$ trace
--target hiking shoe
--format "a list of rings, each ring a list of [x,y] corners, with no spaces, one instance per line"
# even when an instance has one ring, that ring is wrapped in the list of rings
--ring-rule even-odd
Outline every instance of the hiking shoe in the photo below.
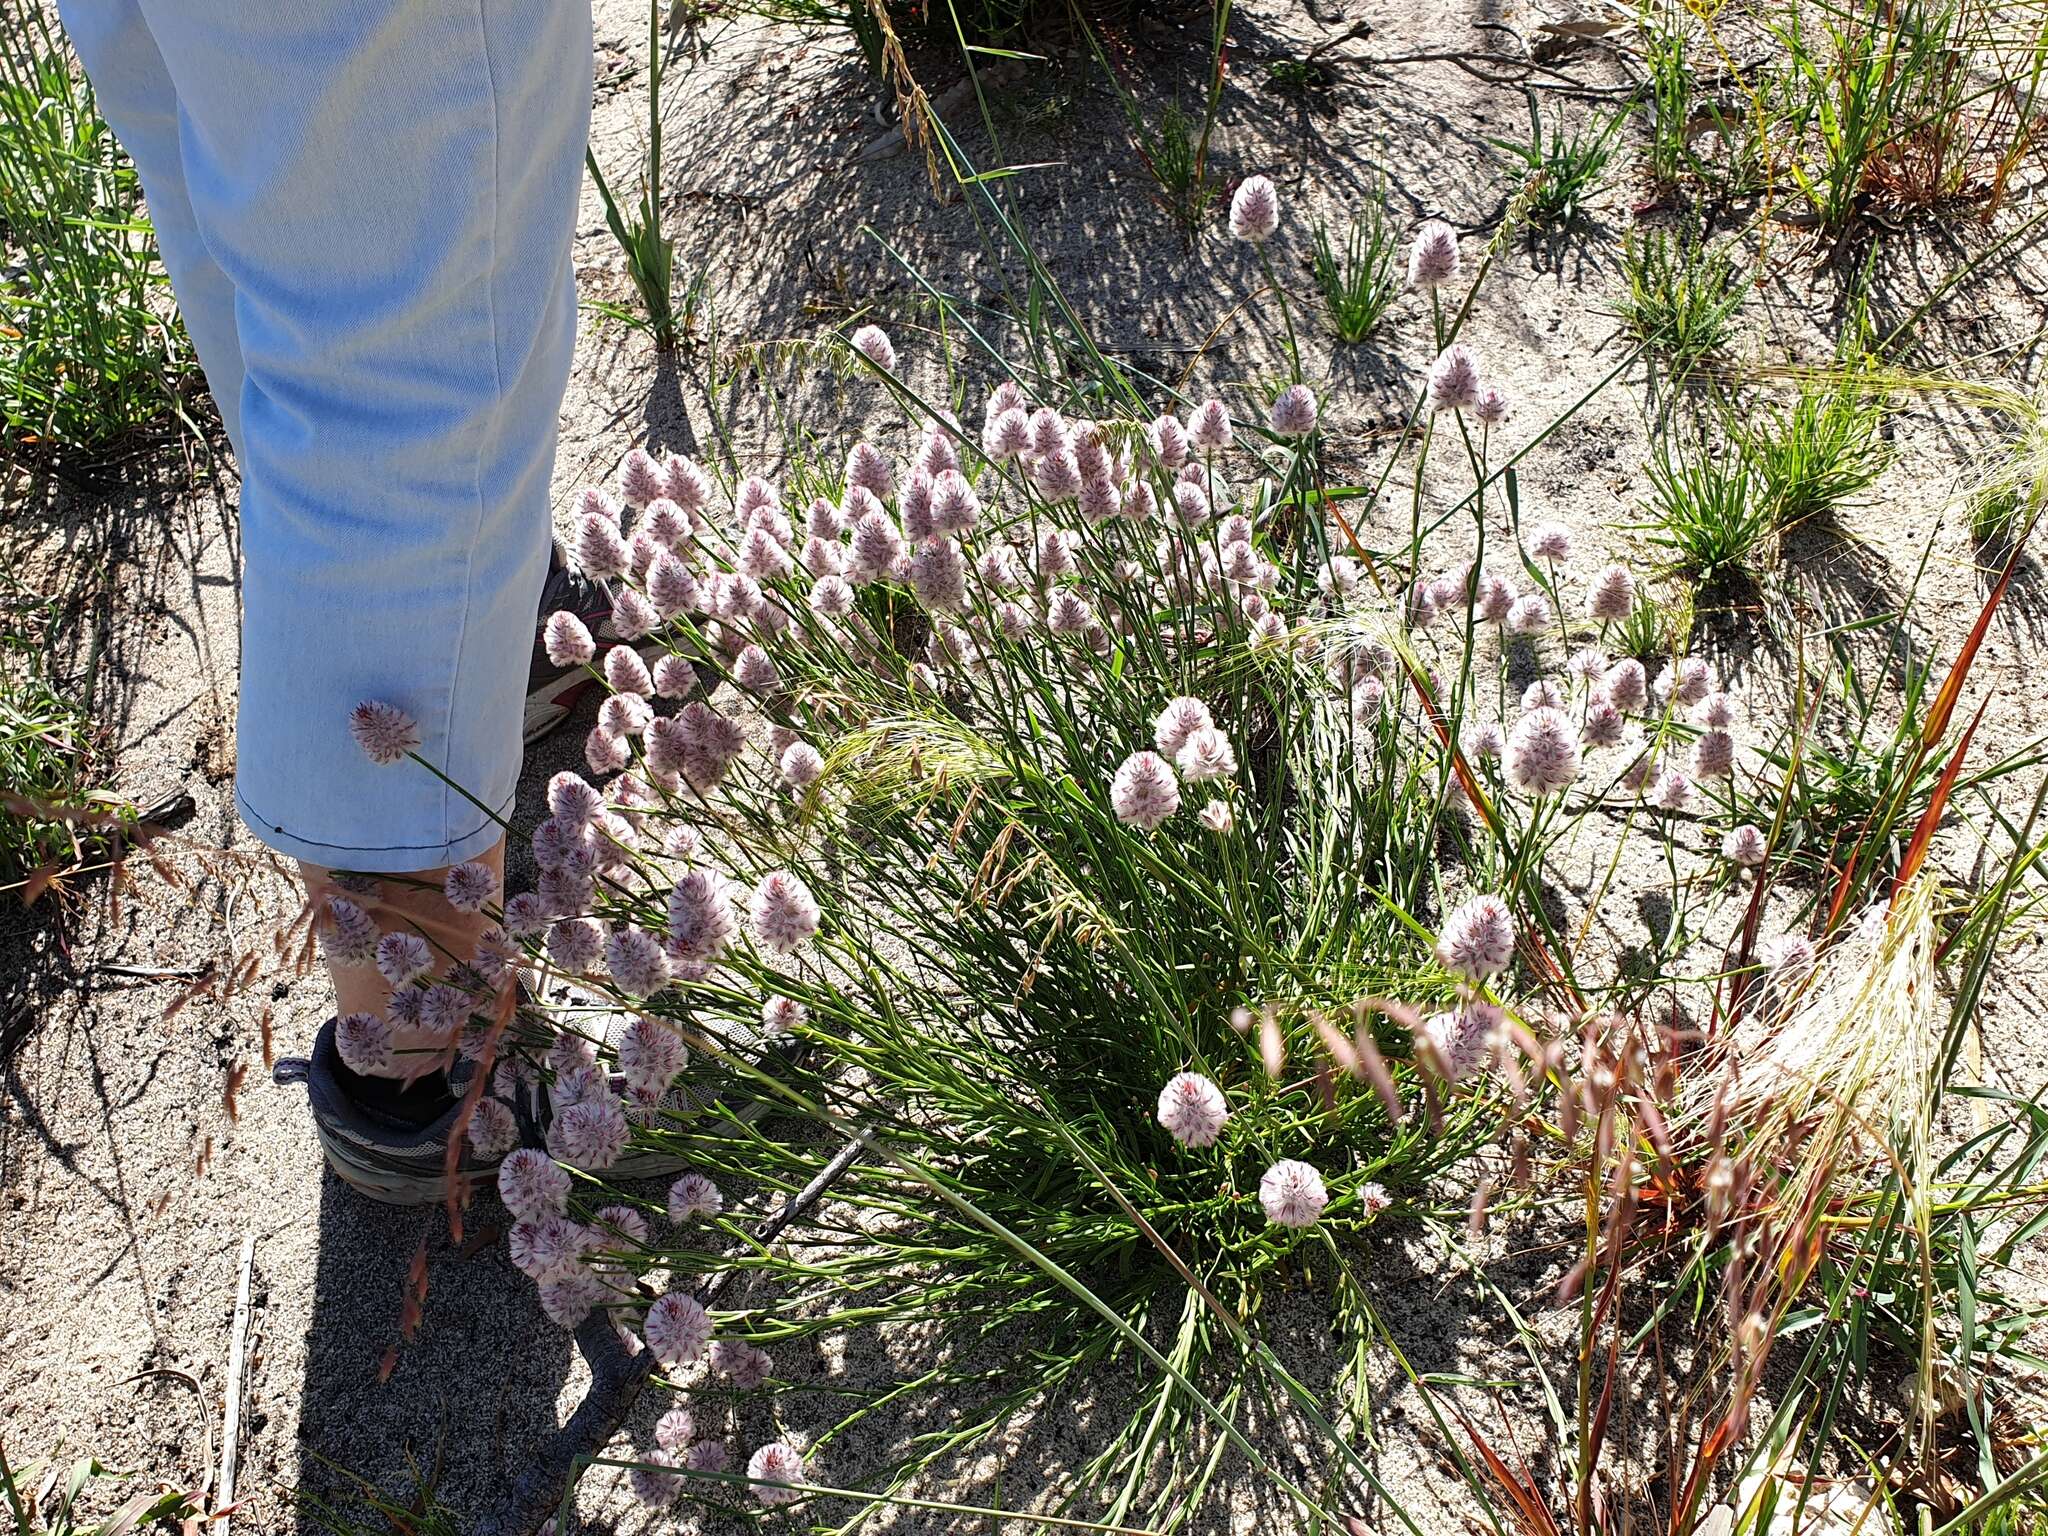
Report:
[[[327,1163],[341,1179],[369,1197],[387,1204],[414,1205],[444,1202],[452,1193],[464,1199],[492,1181],[502,1154],[484,1157],[465,1136],[450,1179],[448,1148],[474,1065],[459,1059],[448,1074],[452,1098],[447,1109],[425,1125],[410,1127],[364,1107],[348,1090],[343,1081],[334,1020],[329,1019],[317,1033],[311,1057],[280,1060],[273,1076],[280,1083],[301,1082],[307,1087],[316,1131]],[[487,1099],[497,1099],[511,1114],[521,1145],[541,1145],[544,1131],[538,1091],[516,1073],[495,1074]]]
[[[448,1109],[423,1126],[407,1126],[366,1108],[346,1087],[335,1037],[336,1022],[330,1018],[318,1032],[311,1057],[280,1060],[273,1080],[306,1085],[322,1153],[338,1177],[374,1200],[395,1205],[439,1204],[453,1193],[465,1199],[493,1180],[504,1153],[485,1156],[465,1137],[450,1180],[448,1147],[474,1064],[459,1058],[448,1073],[452,1099]],[[686,1066],[648,1116],[670,1130],[685,1130],[689,1121],[718,1107],[749,1123],[768,1114],[776,1105],[731,1080],[714,1059],[702,1057]],[[547,1150],[547,1130],[552,1117],[546,1088],[531,1068],[507,1060],[494,1071],[485,1099],[498,1101],[510,1114],[519,1145]],[[549,1006],[581,1017],[580,1032],[615,1048],[636,1017],[581,989],[558,988]],[[619,1179],[653,1178],[682,1171],[691,1161],[684,1153],[650,1149],[625,1155],[602,1171]],[[757,1034],[735,1043],[767,1067],[799,1061],[807,1043],[788,1037],[771,1040]],[[622,1075],[610,1073],[611,1087],[631,1104]]]

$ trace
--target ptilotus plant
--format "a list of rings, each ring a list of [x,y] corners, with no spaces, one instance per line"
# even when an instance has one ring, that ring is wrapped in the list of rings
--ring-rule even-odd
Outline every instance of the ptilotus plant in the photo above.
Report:
[[[464,1056],[545,1091],[547,1145],[514,1149],[516,1123],[482,1098],[466,1132],[479,1156],[500,1158],[512,1256],[564,1327],[600,1308],[684,1398],[635,1457],[634,1488],[650,1502],[846,1497],[887,1502],[914,1476],[1118,1357],[1148,1362],[1136,1402],[1046,1505],[1169,1529],[1199,1506],[1226,1444],[1307,1512],[1325,1499],[1239,1426],[1245,1372],[1320,1428],[1345,1486],[1373,1480],[1318,1394],[1278,1367],[1263,1308],[1278,1288],[1326,1297],[1334,1331],[1363,1336],[1356,1244],[1374,1223],[1438,1208],[1442,1181],[1522,1118],[1598,1008],[1638,1006],[1646,989],[1583,980],[1585,910],[1552,913],[1539,898],[1551,852],[1591,823],[1648,839],[1671,872],[1671,962],[1719,904],[1747,901],[1770,837],[1739,814],[1740,710],[1703,660],[1610,655],[1639,598],[1629,567],[1587,557],[1559,525],[1508,530],[1490,460],[1511,405],[1435,300],[1460,274],[1456,233],[1427,225],[1408,268],[1444,343],[1419,400],[1423,444],[1470,462],[1477,555],[1430,563],[1420,532],[1390,561],[1320,514],[1318,400],[1298,373],[1246,424],[1218,397],[1091,415],[1011,374],[985,393],[975,425],[924,399],[895,343],[872,324],[844,339],[845,359],[915,445],[900,459],[869,441],[728,482],[689,458],[627,454],[615,489],[582,494],[571,553],[615,593],[609,645],[566,611],[544,622],[551,657],[590,669],[607,690],[580,773],[557,774],[531,841],[539,887],[501,900],[473,870],[451,874],[448,896],[499,921],[456,974],[339,908],[323,919],[336,959],[385,966],[395,1017],[436,1045],[422,1067]],[[777,1365],[803,1342],[907,1323],[920,1326],[921,1391],[950,1394],[947,1429],[878,1447],[853,1436],[896,1392],[803,1394]],[[849,1140],[862,1152],[827,1206],[772,1251],[740,1242],[745,1209],[801,1187]],[[358,743],[395,772],[427,771],[404,699],[357,706]],[[689,1160],[662,1201],[614,1185],[607,1170],[650,1150]],[[1262,248],[1283,223],[1272,183],[1254,177],[1233,207],[1232,232]],[[374,1071],[390,1060],[391,1020],[362,1014],[339,1031],[345,1060]],[[714,1311],[693,1290],[717,1266],[755,1272]],[[1780,969],[1812,963],[1796,936],[1765,950]],[[736,1416],[777,1429],[731,1454]],[[563,980],[590,1001],[542,1015]],[[1715,873],[1680,879],[1679,852]]]

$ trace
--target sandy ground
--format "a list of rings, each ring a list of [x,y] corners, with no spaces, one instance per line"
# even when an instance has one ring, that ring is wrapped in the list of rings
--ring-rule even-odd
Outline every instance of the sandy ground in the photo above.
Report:
[[[41,492],[10,514],[11,555],[45,585],[101,560],[117,598],[104,694],[118,791],[145,802],[182,787],[196,804],[181,833],[210,856],[181,855],[187,889],[146,882],[111,912],[102,887],[85,890],[67,941],[9,915],[0,956],[0,1401],[10,1454],[68,1446],[169,1479],[196,1480],[218,1421],[239,1246],[256,1236],[257,1342],[248,1381],[241,1529],[295,1531],[294,1488],[335,1488],[341,1467],[403,1490],[410,1456],[457,1511],[479,1511],[580,1396],[586,1377],[567,1339],[547,1325],[498,1244],[451,1245],[439,1214],[388,1212],[324,1177],[300,1092],[270,1083],[263,1055],[303,1051],[328,1008],[321,984],[276,965],[230,1001],[201,996],[166,1017],[189,977],[116,974],[110,966],[183,973],[266,943],[296,900],[230,810],[237,655],[237,565],[232,467],[150,466],[105,499]],[[928,343],[911,281],[888,247],[965,301],[996,298],[1003,279],[965,202],[936,203],[915,154],[848,163],[878,132],[858,64],[829,39],[743,22],[710,32],[707,57],[670,75],[668,211],[684,268],[709,274],[722,338],[809,337],[872,305],[908,352]],[[1337,222],[1380,185],[1399,226],[1442,215],[1484,240],[1509,184],[1509,163],[1487,140],[1522,131],[1523,97],[1441,63],[1339,68],[1329,89],[1292,99],[1266,87],[1263,64],[1340,33],[1353,17],[1256,0],[1241,7],[1214,166],[1224,180],[1269,171],[1289,200],[1283,267],[1303,319],[1312,300],[1301,262],[1312,215]],[[1111,95],[1071,51],[995,95],[1002,160],[1043,166],[1010,184],[1058,282],[1107,343],[1165,372],[1192,357],[1256,274],[1213,222],[1190,247],[1150,202]],[[1986,584],[1953,500],[1965,460],[1989,440],[1982,415],[1932,397],[1893,417],[1894,463],[1839,530],[1800,537],[1774,595],[1817,625],[1867,617],[1897,606],[1924,558],[1913,640],[1946,659],[1981,604]],[[1621,175],[1574,233],[1505,250],[1466,335],[1518,400],[1513,445],[1587,393],[1625,354],[1612,318],[1619,234],[1641,189]],[[708,438],[701,354],[658,360],[643,334],[590,315],[562,415],[557,508],[636,444],[682,450]],[[1578,413],[1524,464],[1525,518],[1558,517],[1598,551],[1634,548],[1646,452],[1669,388],[1638,366]],[[2048,265],[2030,240],[1957,289],[1922,329],[1921,363],[2032,385]],[[1368,346],[1335,350],[1310,319],[1312,365],[1339,461],[1372,470],[1428,356],[1426,317],[1411,298]],[[1438,1269],[1420,1235],[1393,1233],[1370,1258],[1420,1369],[1520,1370],[1482,1304]],[[1766,284],[1746,309],[1738,357],[1756,363],[1822,363],[1830,356],[1844,282],[1792,232],[1774,235]],[[2041,686],[2048,590],[2030,561],[1985,646],[1973,692],[1993,695],[1977,757],[1988,762],[2048,729],[2048,690]],[[1982,1026],[1986,1076],[2025,1094],[2048,1082],[2039,930],[2018,930]],[[600,0],[595,146],[607,169],[630,186],[644,126],[643,23],[631,4]],[[1453,7],[1387,0],[1368,9],[1374,35],[1336,58],[1508,46],[1483,21],[1526,30],[1556,16],[1508,0]],[[1876,321],[1888,330],[1990,238],[1974,224],[1906,229],[1878,245]],[[1465,1522],[1427,1424],[1393,1394],[1385,1476],[1447,1531]],[[1755,643],[1754,612],[1705,622],[1707,648],[1763,713],[1789,691],[1787,658]],[[1153,89],[1197,92],[1202,24],[1140,34]],[[1224,326],[1201,364],[1219,387],[1269,376],[1272,342],[1240,318]],[[630,293],[594,197],[585,197],[577,259],[586,295],[627,304]],[[421,1250],[431,1279],[426,1324],[384,1383],[376,1371],[396,1335],[402,1276]],[[1047,1466],[1086,1456],[1088,1414],[1020,1430]],[[590,1529],[643,1529],[604,1471],[579,1496]],[[789,1366],[886,1378],[907,1364],[887,1343]],[[577,754],[561,740],[530,761],[519,812],[530,823],[538,785]],[[1239,1529],[1292,1517],[1249,1494],[1228,1498],[1218,1520]],[[1588,55],[1570,66],[1596,92],[1626,83],[1612,62]],[[1962,826],[1943,839],[1948,867],[1967,872],[1974,847]],[[984,165],[999,158],[976,125],[961,140]],[[1367,527],[1390,539],[1406,515],[1385,511]],[[808,393],[822,415],[836,404],[821,380]],[[2026,191],[1997,227],[2032,214]],[[741,417],[741,443],[767,435]]]

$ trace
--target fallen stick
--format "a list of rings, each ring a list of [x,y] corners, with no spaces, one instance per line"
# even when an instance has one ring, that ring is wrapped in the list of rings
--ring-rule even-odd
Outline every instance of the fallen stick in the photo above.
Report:
[[[225,1536],[234,1502],[244,1373],[251,1304],[251,1287],[255,1238],[252,1232],[243,1239],[240,1256],[235,1308],[232,1322],[225,1393],[221,1462],[218,1480],[217,1529]]]
[[[476,1527],[476,1536],[530,1536],[556,1511],[588,1460],[600,1451],[631,1410],[654,1365],[653,1351],[643,1348],[637,1356],[628,1356],[606,1312],[596,1311],[575,1329],[575,1341],[591,1372],[591,1385],[569,1421],[541,1447],[496,1508]],[[754,1242],[766,1245],[808,1211],[856,1160],[861,1147],[849,1142],[804,1188],[791,1196],[753,1231]],[[726,1269],[709,1278],[698,1298],[708,1306],[715,1301],[735,1271]]]

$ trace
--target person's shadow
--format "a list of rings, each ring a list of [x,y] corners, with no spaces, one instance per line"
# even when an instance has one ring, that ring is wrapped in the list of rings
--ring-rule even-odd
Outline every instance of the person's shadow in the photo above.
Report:
[[[512,1219],[488,1186],[471,1201],[457,1242],[444,1206],[392,1207],[370,1200],[323,1167],[315,1280],[300,1409],[298,1532],[328,1536],[321,1505],[363,1513],[369,1483],[380,1501],[408,1510],[430,1498],[476,1536],[529,1536],[570,1477],[574,1454],[597,1450],[637,1392],[647,1357],[628,1361],[601,1309],[572,1337],[544,1315],[535,1286],[510,1263],[505,1238]],[[595,704],[587,702],[578,717],[528,751],[516,804],[545,807],[547,778],[577,763]],[[530,888],[529,818],[516,816],[508,850],[507,889]],[[410,1339],[401,1337],[402,1311],[423,1277],[426,1289]]]

